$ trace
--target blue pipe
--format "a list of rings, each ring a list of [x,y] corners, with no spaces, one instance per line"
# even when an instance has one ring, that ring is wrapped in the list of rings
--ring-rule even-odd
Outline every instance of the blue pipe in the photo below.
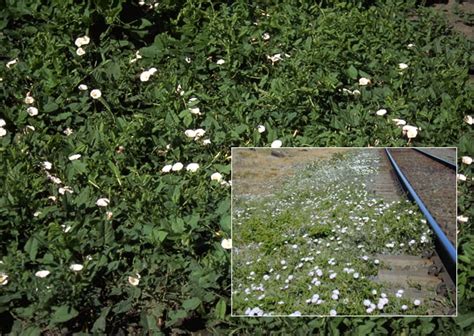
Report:
[[[417,204],[420,209],[424,215],[439,241],[443,250],[447,253],[449,264],[446,268],[454,282],[456,269],[457,252],[454,246],[449,240],[439,225],[430,213],[407,179],[395,161],[387,148],[385,148],[386,153],[400,180],[405,188],[408,192],[411,197]]]
[[[457,167],[456,164],[448,161],[432,154],[425,151],[419,148],[412,148],[415,150],[437,161],[454,170],[456,170]]]

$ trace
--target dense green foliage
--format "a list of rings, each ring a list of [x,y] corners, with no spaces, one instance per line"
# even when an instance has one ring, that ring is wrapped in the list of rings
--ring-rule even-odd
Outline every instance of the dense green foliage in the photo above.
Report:
[[[156,7],[123,0],[56,1],[6,0],[0,3],[0,108],[0,118],[5,121],[0,142],[0,273],[8,276],[8,283],[0,287],[0,327],[17,334],[36,335],[41,331],[97,333],[133,330],[138,332],[165,333],[207,329],[214,334],[264,334],[272,331],[286,335],[372,333],[423,334],[463,334],[473,329],[473,280],[474,238],[471,221],[460,226],[459,318],[353,319],[230,318],[230,253],[221,247],[221,240],[230,236],[230,189],[209,178],[215,171],[230,179],[230,146],[267,146],[277,138],[286,146],[404,146],[408,142],[391,118],[400,118],[421,129],[410,145],[458,145],[460,155],[474,155],[474,131],[462,119],[473,110],[473,88],[467,82],[473,45],[449,30],[443,19],[428,9],[416,9],[413,2],[387,1],[323,2],[319,5],[304,1],[160,1]],[[472,218],[472,167],[459,167],[471,180],[460,186],[459,213]],[[199,170],[162,172],[163,166],[177,162],[200,164]],[[91,37],[83,56],[76,55],[75,39],[86,35]],[[205,129],[205,138],[194,140],[185,135],[185,129]],[[148,81],[140,81],[140,73],[155,66],[157,70]],[[140,285],[132,286],[127,279],[140,273]],[[102,197],[111,200],[107,207],[98,207],[95,202]],[[85,267],[77,273],[68,268],[75,262]],[[369,77],[371,85],[359,86],[358,78]],[[52,272],[44,278],[34,276],[40,269]],[[103,96],[94,100],[89,94],[98,88]],[[374,115],[380,107],[389,110],[386,116]],[[24,103],[28,92],[35,100],[31,106]],[[201,114],[191,114],[189,107],[199,107]],[[266,125],[266,132],[259,134],[257,125]],[[68,160],[71,154],[82,154],[78,160]],[[44,160],[53,163],[50,170],[44,169]],[[398,63],[408,63],[408,69],[399,70]],[[131,63],[139,49],[142,58]],[[88,90],[78,90],[80,84],[88,85]],[[26,109],[35,106],[39,114]],[[68,185],[74,193],[63,190]]]

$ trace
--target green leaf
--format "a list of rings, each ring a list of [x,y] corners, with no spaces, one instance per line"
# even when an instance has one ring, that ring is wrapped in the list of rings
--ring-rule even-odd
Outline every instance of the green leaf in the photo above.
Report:
[[[91,331],[95,333],[101,333],[105,332],[106,328],[106,318],[111,308],[112,307],[105,307],[107,308],[103,308],[99,317],[94,323]]]
[[[37,254],[39,242],[36,238],[37,237],[31,236],[25,245],[24,250],[28,253],[31,260],[35,260]]]
[[[351,79],[357,79],[358,75],[358,72],[356,68],[352,65],[351,65],[347,71],[347,73]]]
[[[57,110],[59,106],[54,102],[49,102],[43,106],[43,112],[47,113],[52,112]]]
[[[201,300],[198,298],[196,297],[185,300],[182,305],[182,307],[186,310],[193,310],[197,308],[201,303]]]
[[[77,312],[74,308],[67,305],[63,305],[58,307],[54,307],[54,312],[51,318],[51,323],[62,323],[70,320],[78,315],[78,310]]]
[[[37,336],[41,335],[41,329],[39,327],[33,326],[28,328],[24,330],[23,329],[21,334],[24,336]]]
[[[225,318],[226,310],[227,309],[226,300],[223,298],[221,298],[218,302],[215,308],[215,315],[217,319],[221,319],[221,320]]]

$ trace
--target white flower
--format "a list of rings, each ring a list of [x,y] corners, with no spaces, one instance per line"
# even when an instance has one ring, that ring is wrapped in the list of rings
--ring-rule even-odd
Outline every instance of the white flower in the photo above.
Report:
[[[6,63],[6,67],[9,68],[18,62],[18,60],[16,59],[14,59]]]
[[[76,51],[76,53],[78,56],[82,56],[86,53],[84,49],[81,47],[79,47]]]
[[[355,279],[359,278],[359,273],[357,272],[356,271],[353,275],[353,276]]]
[[[50,271],[46,270],[40,270],[42,271],[37,271],[35,274],[36,277],[43,278],[47,277],[50,273]]]
[[[381,116],[385,115],[387,112],[387,110],[385,109],[378,109],[380,110],[376,111],[376,115]]]
[[[4,119],[0,119],[0,127],[2,127],[6,125],[6,123]]]
[[[38,115],[38,109],[35,107],[31,107],[33,106],[27,108],[27,112],[30,116],[34,116]]]
[[[372,313],[374,309],[370,307],[366,309],[366,311],[368,314]]]
[[[71,155],[67,158],[71,161],[78,160],[80,157],[81,159],[81,154],[73,154],[75,155]]]
[[[221,246],[225,249],[231,249],[232,247],[232,239],[223,239],[221,242]]]
[[[352,91],[352,94],[355,96],[357,96],[361,94],[362,93],[358,90],[356,89]]]
[[[179,171],[184,167],[182,163],[178,162],[174,164],[173,163],[172,170],[173,171]]]
[[[146,71],[145,71],[140,74],[140,81],[144,82],[148,81],[151,75],[150,72]]]
[[[141,276],[137,273],[136,273],[135,277],[131,276],[128,277],[128,282],[133,286],[137,286],[139,284]]]
[[[463,120],[468,124],[471,125],[474,123],[474,118],[472,116],[468,115],[466,115]]]
[[[272,142],[271,147],[272,148],[280,148],[282,145],[282,141],[278,140],[276,140]]]
[[[402,133],[408,137],[409,139],[414,138],[417,136],[418,129],[419,128],[414,126],[408,125],[404,125],[402,129]]]
[[[80,84],[78,87],[79,90],[84,91],[88,89],[88,86],[84,84]]]
[[[200,108],[198,107],[194,107],[196,108],[191,108],[187,109],[189,110],[191,114],[200,115],[201,115]]]
[[[416,298],[413,302],[413,303],[415,306],[419,306],[421,303],[421,301],[417,299]]]
[[[90,40],[91,39],[87,36],[82,36],[84,37],[80,37],[75,40],[75,45],[78,47],[82,47],[80,46],[85,45],[89,44]]]
[[[43,213],[41,211],[37,211],[32,215],[35,217],[37,217]]]
[[[54,196],[48,196],[48,199],[54,202],[58,199]]]
[[[408,308],[408,306],[406,305],[402,305],[401,308],[403,310],[407,310]]]
[[[152,75],[154,74],[158,71],[157,68],[153,67],[152,67],[147,71]]]
[[[191,138],[195,138],[196,134],[196,131],[194,130],[189,129],[184,132],[187,137]]]
[[[393,119],[391,120],[395,122],[397,126],[402,126],[406,125],[406,121],[401,119]]]
[[[336,316],[337,315],[337,311],[335,309],[331,309],[333,310],[330,310],[330,316]]]
[[[467,177],[465,175],[461,174],[457,174],[457,179],[461,181],[466,181],[467,179]]]
[[[267,55],[267,59],[269,59],[272,63],[273,64],[278,61],[282,60],[281,54],[276,54],[272,56]]]
[[[0,137],[1,137],[5,136],[7,132],[6,129],[5,129],[2,127],[0,127]]]
[[[359,85],[363,86],[367,85],[371,83],[371,80],[367,78],[362,77],[362,78],[359,79]]]
[[[189,57],[185,57],[185,60],[188,64],[192,62],[191,58]]]
[[[331,298],[334,300],[338,300],[339,298],[338,294],[332,294]]]
[[[301,312],[297,311],[294,312],[288,316],[293,316],[291,317],[296,316],[302,316]]]
[[[285,260],[281,260],[280,263],[281,265],[285,265],[286,263],[286,261]]]
[[[169,165],[165,165],[161,170],[162,172],[167,173],[171,171],[172,167],[172,165],[168,164]]]
[[[412,43],[411,43],[407,45],[408,48],[412,48],[416,45]]]
[[[457,216],[457,220],[460,222],[464,223],[468,221],[470,219],[467,217],[462,215],[458,215],[460,216]]]
[[[78,272],[82,270],[84,266],[80,264],[71,264],[69,268],[71,268],[69,269],[75,272]]]
[[[106,215],[107,220],[111,220],[113,216],[113,212],[109,211],[108,212],[107,210]]]
[[[199,164],[195,163],[191,163],[187,165],[186,168],[187,171],[196,172],[198,170],[199,166]]]
[[[259,125],[257,126],[257,130],[260,134],[261,133],[265,132],[266,129],[264,125]]]
[[[408,67],[408,65],[404,63],[399,63],[398,66],[399,69],[402,70],[407,69]]]
[[[462,163],[469,165],[472,164],[473,160],[472,157],[466,156],[462,156]]]
[[[377,291],[378,290],[374,289],[371,291],[372,295],[377,295]]]
[[[73,132],[74,131],[70,128],[68,127],[62,132],[67,136],[68,136],[72,134]]]
[[[363,302],[363,305],[369,307],[371,305],[371,301],[367,299],[366,298]]]
[[[195,131],[196,135],[195,134],[195,139],[197,139],[203,136],[206,132],[204,129],[198,128],[200,129],[196,129]]]
[[[101,91],[98,89],[94,89],[90,92],[90,96],[94,99],[99,99],[102,95]]]
[[[330,279],[332,279],[336,278],[337,274],[338,273],[331,273],[329,276]]]
[[[223,177],[220,173],[216,172],[211,175],[211,180],[217,181],[219,182],[221,181]]]
[[[64,233],[68,233],[72,228],[72,226],[63,224],[61,226],[63,230]]]
[[[216,64],[218,65],[222,65],[225,64],[225,60],[221,59],[217,60]]]
[[[270,34],[269,33],[265,33],[262,35],[262,39],[266,41],[270,39]]]
[[[30,95],[30,92],[28,92],[27,95],[24,100],[25,104],[26,104],[30,105],[34,103],[35,99]]]
[[[46,170],[50,170],[52,167],[52,163],[48,161],[44,161],[42,164],[43,168]]]
[[[0,285],[2,286],[8,284],[8,275],[6,273],[2,272],[0,272]]]
[[[72,194],[73,192],[73,190],[68,186],[63,186],[65,187],[60,187],[58,190],[59,193],[63,195],[66,193],[68,193]]]
[[[109,205],[110,201],[108,198],[100,198],[96,201],[96,205],[100,207],[105,207]]]
[[[211,142],[211,140],[209,139],[204,139],[202,143],[204,145],[209,145]]]

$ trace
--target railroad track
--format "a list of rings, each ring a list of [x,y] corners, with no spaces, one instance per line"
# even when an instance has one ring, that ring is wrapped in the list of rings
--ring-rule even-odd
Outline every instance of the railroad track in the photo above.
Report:
[[[378,176],[375,180],[377,186],[374,192],[387,201],[392,201],[407,197],[417,204],[434,234],[435,251],[425,251],[422,256],[400,255],[379,255],[386,265],[385,269],[380,270],[375,280],[390,287],[402,286],[414,297],[423,296],[433,298],[434,293],[444,296],[455,302],[456,266],[457,257],[456,252],[456,153],[455,149],[436,150],[432,149],[386,149],[380,152],[381,159]],[[450,310],[447,314],[454,314],[456,311]]]

